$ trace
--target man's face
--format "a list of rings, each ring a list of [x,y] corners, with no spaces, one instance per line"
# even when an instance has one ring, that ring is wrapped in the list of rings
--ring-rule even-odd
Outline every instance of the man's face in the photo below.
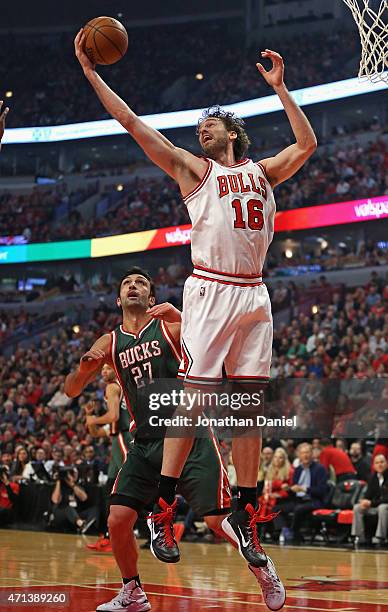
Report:
[[[94,449],[91,447],[87,447],[84,452],[85,458],[88,461],[92,460],[94,456]]]
[[[131,274],[122,281],[120,289],[120,296],[117,300],[117,304],[123,308],[123,310],[129,310],[133,308],[144,310],[146,310],[155,304],[155,298],[150,296],[151,287],[150,286],[150,282],[143,276],[139,274]]]
[[[299,453],[299,458],[302,465],[307,465],[311,463],[312,459],[312,451],[310,447],[308,446],[302,446],[299,450],[298,455]]]
[[[263,461],[267,464],[271,462],[273,456],[273,452],[272,448],[268,447],[267,447],[263,449],[262,453],[263,457]]]
[[[39,461],[44,461],[45,459],[45,453],[44,449],[38,449],[36,452],[36,460]]]
[[[222,120],[218,118],[208,118],[201,123],[198,129],[199,144],[207,157],[214,158],[227,149],[228,142],[235,140],[237,137],[237,133],[233,131],[232,132],[228,132]]]
[[[352,458],[355,459],[359,458],[361,455],[361,447],[359,443],[352,443],[349,453]]]
[[[378,474],[382,474],[387,468],[388,465],[386,460],[384,456],[382,455],[377,455],[374,460],[374,464],[373,465],[374,469]]]
[[[12,463],[12,455],[9,453],[3,453],[1,457],[1,463],[4,465],[10,466]]]
[[[114,369],[109,366],[108,364],[104,364],[101,371],[102,378],[105,383],[108,383],[114,380],[115,380],[115,373]]]

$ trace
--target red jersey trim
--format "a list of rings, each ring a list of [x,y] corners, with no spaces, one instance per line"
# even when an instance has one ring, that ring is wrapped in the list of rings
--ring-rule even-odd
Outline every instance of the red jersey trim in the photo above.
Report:
[[[265,384],[269,383],[270,379],[270,377],[260,376],[254,376],[250,375],[244,376],[233,376],[226,374],[228,380],[243,383],[260,383]]]
[[[208,167],[203,177],[197,186],[190,192],[186,195],[182,197],[185,202],[187,200],[198,193],[200,189],[204,186],[208,179],[210,175],[212,167],[212,161],[208,159],[207,158],[208,166]]]
[[[250,160],[249,158],[245,158],[229,166],[225,166],[225,165],[219,163],[219,165],[225,168],[232,168],[241,166],[247,164]]]
[[[271,377],[264,376],[260,376],[248,375],[244,376],[238,375],[240,376],[231,375],[227,375],[227,378],[234,379],[258,379],[269,380],[270,378]]]
[[[187,375],[188,380],[189,379],[193,379],[208,382],[219,382],[223,380],[222,378],[213,378],[207,377],[193,376]]]
[[[215,282],[222,284],[227,285],[242,287],[254,287],[258,286],[263,285],[263,281],[256,283],[240,283],[229,281],[224,281],[217,279],[203,276],[199,275],[193,273],[191,276],[195,278],[200,278],[198,279],[205,280]]]
[[[264,167],[260,162],[256,162],[256,165],[258,165],[262,171],[267,181],[270,183],[268,176]]]
[[[211,378],[196,376],[191,376],[186,374],[183,380],[184,386],[197,388],[198,387],[203,387],[203,389],[207,389],[215,387],[219,387],[222,383],[224,379]],[[178,375],[177,378],[179,378],[183,375]]]
[[[181,356],[181,352],[180,347],[178,348],[175,344],[175,342],[173,338],[170,334],[168,330],[168,328],[164,321],[160,321],[161,325],[160,325],[162,333],[165,339],[170,346],[173,353],[178,363],[180,363],[182,358]]]
[[[114,331],[110,333],[112,333],[112,361],[117,378],[119,380],[125,399],[127,408],[131,418],[130,427],[129,429],[131,433],[136,427],[136,421],[133,413],[131,408],[131,404],[126,392],[124,386],[117,368],[115,351],[117,339],[116,336],[118,332]],[[134,335],[133,333],[128,335]]]
[[[255,274],[249,275],[251,274],[240,274],[230,273],[220,272],[220,271],[194,264],[194,268],[200,270],[216,274],[223,276],[251,279],[261,278],[262,274],[261,273]]]
[[[183,387],[186,388],[200,389],[208,391],[217,388],[217,389],[220,387],[221,383],[208,383],[197,381],[189,381],[185,379],[183,379]]]

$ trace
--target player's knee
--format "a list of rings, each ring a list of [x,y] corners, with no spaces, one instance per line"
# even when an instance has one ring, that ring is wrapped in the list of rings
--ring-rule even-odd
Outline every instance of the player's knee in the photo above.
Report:
[[[121,506],[111,505],[108,520],[108,526],[110,533],[118,532],[122,532],[123,529],[131,529],[134,525],[136,521],[137,517],[137,513],[133,509]]]

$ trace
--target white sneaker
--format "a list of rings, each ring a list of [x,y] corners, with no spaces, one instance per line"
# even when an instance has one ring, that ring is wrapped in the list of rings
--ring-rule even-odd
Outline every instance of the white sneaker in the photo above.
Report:
[[[269,556],[267,566],[259,568],[254,567],[248,563],[249,568],[255,576],[260,585],[265,603],[269,609],[274,612],[279,610],[284,606],[286,599],[286,591],[281,581],[276,572],[275,566]]]
[[[100,605],[96,608],[97,612],[145,612],[151,610],[151,606],[147,599],[146,595],[139,583],[133,580],[129,584],[123,585],[118,594],[118,595],[108,602]]]

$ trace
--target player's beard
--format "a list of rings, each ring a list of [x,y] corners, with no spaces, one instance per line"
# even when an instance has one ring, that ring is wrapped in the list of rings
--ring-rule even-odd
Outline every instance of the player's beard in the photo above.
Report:
[[[211,159],[215,160],[227,150],[228,138],[227,133],[224,137],[222,136],[218,137],[217,139],[213,138],[209,141],[203,144],[202,149],[206,156]]]
[[[148,297],[138,296],[137,296],[136,300],[128,298],[124,299],[124,309],[130,312],[131,311],[144,311],[144,312],[149,308],[148,301]]]

